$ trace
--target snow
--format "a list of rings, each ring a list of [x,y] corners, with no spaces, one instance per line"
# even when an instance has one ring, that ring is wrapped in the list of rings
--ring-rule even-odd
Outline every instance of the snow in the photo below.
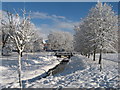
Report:
[[[43,88],[41,87],[46,88],[46,87],[61,88],[59,87],[68,88],[92,88],[92,87],[96,88],[101,87],[108,88],[112,87],[115,88],[117,87],[118,79],[118,63],[112,61],[104,60],[102,61],[105,63],[102,63],[103,68],[101,72],[100,73],[98,62],[98,60],[93,62],[93,61],[90,60],[92,59],[89,59],[80,55],[78,55],[76,56],[71,58],[71,61],[66,65],[66,69],[63,72],[53,76],[50,76],[46,78],[40,79],[42,80],[36,80],[38,81],[34,82],[36,84],[28,84],[28,87],[36,87]],[[80,65],[80,68],[77,67]],[[75,59],[75,63],[74,61]]]
[[[118,57],[120,54],[116,53],[117,54],[112,53],[106,54],[108,53],[104,54],[103,54],[102,58],[106,60],[111,60],[116,62],[120,62],[119,61]],[[96,54],[97,59],[99,56],[99,54]]]
[[[22,80],[26,80],[34,78],[44,73],[45,72],[46,72],[51,68],[52,68],[58,64],[59,64],[59,60],[58,62],[57,57],[53,56],[52,57],[50,53],[44,53],[46,52],[42,53],[42,52],[40,53],[36,53],[34,54],[28,53],[28,58],[27,60],[27,55],[25,54],[23,55],[22,62]],[[0,59],[1,57],[0,61],[2,61],[2,66],[1,64],[0,69],[2,72],[1,76],[2,81],[0,83],[2,84],[0,84],[1,86],[0,87],[8,87],[10,86],[11,88],[10,84],[15,84],[16,86],[16,83],[18,88],[18,81],[17,66],[18,61],[17,54],[18,53],[14,53],[13,56],[6,57],[2,57],[1,55]]]
[[[61,65],[60,68],[64,69],[55,75],[51,75],[45,78],[39,79],[34,80],[34,82],[27,81],[24,83],[24,87],[27,88],[94,88],[92,87],[97,88],[99,87],[104,88],[116,88],[118,84],[118,63],[113,59],[117,60],[116,58],[116,54],[104,54],[103,57],[105,58],[105,55],[107,59],[103,59],[102,60],[102,70],[100,73],[100,66],[98,63],[98,59],[97,57],[96,61],[92,61],[92,57],[89,59],[81,55],[76,55],[72,57],[71,58],[69,62]],[[44,52],[42,53],[37,53],[33,54],[29,53],[28,56],[29,57],[27,61],[25,58],[26,58],[26,54],[24,54],[22,61],[22,80],[26,80],[33,79],[38,76],[42,74],[52,68],[58,64],[59,64],[59,61],[57,60],[63,60],[54,56],[49,53]],[[15,56],[13,56],[6,61],[6,58],[3,57],[3,66],[0,66],[0,70],[2,70],[2,82],[0,82],[0,88],[6,87],[15,88],[19,86],[17,78],[18,77],[17,74],[16,67],[17,69],[16,63],[17,57]],[[96,56],[98,57],[97,54]]]

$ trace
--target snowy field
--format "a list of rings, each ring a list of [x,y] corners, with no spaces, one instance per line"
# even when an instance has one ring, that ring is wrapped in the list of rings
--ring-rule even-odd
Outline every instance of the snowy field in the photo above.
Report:
[[[28,54],[24,54],[22,60],[22,80],[25,80],[23,81],[28,80],[34,78],[44,73],[45,72],[46,72],[51,68],[52,68],[58,64],[59,64],[59,61],[58,62],[57,57],[51,55],[51,53],[41,52],[43,53],[37,53],[33,54],[29,53]],[[15,86],[13,87],[18,87],[18,81],[17,66],[17,62],[18,64],[17,59],[18,61],[17,53],[15,53],[11,56],[6,57],[2,56],[0,58],[1,58],[0,60],[2,61],[2,65],[0,65],[1,76],[0,76],[2,80],[0,80],[0,86],[1,88],[5,87],[9,88],[7,87],[11,87],[12,88],[14,83]],[[60,60],[62,59],[58,59]]]
[[[106,60],[112,60],[110,61],[120,62],[120,60],[118,59],[118,55],[120,59],[120,53],[118,54],[119,53],[114,54],[114,53],[109,54],[105,53],[107,54],[103,54],[102,58]],[[99,54],[97,54],[96,57],[99,58]]]
[[[102,66],[102,70],[100,73],[100,67],[98,63],[98,59],[95,60],[97,61],[92,61],[92,57],[89,59],[81,55],[76,55],[72,57],[65,67],[63,72],[61,72],[57,74],[48,76],[48,77],[37,80],[37,79],[32,82],[28,81],[30,78],[31,80],[47,71],[55,66],[60,63],[58,60],[62,61],[62,57],[61,59],[54,56],[50,53],[42,52],[43,53],[27,54],[29,55],[24,54],[22,60],[22,80],[27,81],[24,83],[24,87],[27,88],[88,88],[95,87],[93,88],[103,87],[108,88],[112,87],[113,88],[117,88],[118,82],[118,58],[116,54],[105,54],[103,55]],[[2,65],[0,65],[0,69],[2,74],[0,76],[2,80],[0,80],[0,88],[15,88],[19,87],[18,81],[17,66],[17,58],[15,53],[13,56],[7,57],[1,57]],[[95,56],[98,57],[98,55]]]

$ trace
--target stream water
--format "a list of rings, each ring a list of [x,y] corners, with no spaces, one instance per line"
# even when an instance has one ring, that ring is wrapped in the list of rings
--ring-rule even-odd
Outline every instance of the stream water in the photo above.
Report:
[[[23,80],[22,82],[24,83],[24,87],[25,87],[25,83],[28,81],[29,83],[34,82],[37,80],[39,80],[43,78],[45,78],[50,75],[54,75],[59,73],[63,71],[64,71],[65,68],[67,63],[69,62],[69,59],[64,59],[60,62],[61,63],[57,65],[53,68],[48,70],[48,72],[43,73],[43,74],[28,80]]]
[[[53,68],[51,70],[50,68],[48,72],[49,76],[50,74],[54,75],[59,73],[63,71],[64,71],[65,68],[67,63],[69,62],[69,59],[64,59],[60,62],[61,63],[57,65]]]

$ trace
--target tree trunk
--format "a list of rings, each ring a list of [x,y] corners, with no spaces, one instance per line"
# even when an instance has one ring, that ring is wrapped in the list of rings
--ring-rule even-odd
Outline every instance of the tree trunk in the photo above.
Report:
[[[4,46],[3,44],[2,49],[1,55],[4,56]]]
[[[21,58],[23,55],[21,51],[21,53]]]
[[[21,51],[19,51],[18,64],[18,75],[20,88],[22,88],[22,84],[21,75]]]
[[[102,64],[100,64],[100,73],[102,70]]]
[[[95,61],[95,59],[96,49],[94,49],[93,57],[93,61]]]
[[[90,52],[88,55],[88,58],[90,58]]]
[[[102,50],[100,50],[99,62],[99,64],[101,64],[102,56]]]

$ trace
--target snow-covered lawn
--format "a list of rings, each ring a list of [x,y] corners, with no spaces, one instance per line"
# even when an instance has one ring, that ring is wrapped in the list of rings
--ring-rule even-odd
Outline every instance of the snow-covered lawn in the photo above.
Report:
[[[31,54],[33,53],[23,54],[22,63],[22,80],[25,80],[23,81],[34,78],[41,75],[42,74],[46,72],[51,68],[52,68],[58,64],[59,64],[59,62],[55,56],[51,55],[51,53],[43,52],[39,53]],[[0,59],[1,62],[2,60],[2,65],[0,65],[1,76],[0,76],[2,80],[0,80],[0,86],[1,88],[5,87],[9,88],[8,87],[13,87],[13,86],[12,85],[14,84],[15,86],[14,87],[17,87],[18,87],[18,79],[17,66],[18,60],[17,53],[14,53],[12,56],[4,57],[1,56]],[[58,59],[61,60],[63,59]]]
[[[104,57],[106,56],[107,59],[104,58],[102,61],[102,70],[100,73],[100,66],[98,63],[98,59],[95,60],[97,61],[92,61],[92,57],[89,59],[81,55],[77,55],[73,56],[70,60],[71,61],[66,64],[64,71],[54,75],[54,76],[51,75],[45,78],[40,79],[33,82],[30,82],[28,81],[24,83],[25,88],[63,88],[61,87],[68,88],[88,88],[95,87],[93,88],[102,87],[111,87],[116,88],[118,84],[118,63],[113,61],[116,59],[116,54],[106,54]],[[58,59],[57,57],[51,55],[51,53],[49,53],[43,52],[45,53],[28,54],[28,61],[26,55],[23,56],[22,63],[22,79],[25,80],[31,79],[35,77],[40,75],[49,69],[59,64]],[[2,81],[0,82],[0,86],[1,88],[5,87],[16,88],[19,86],[17,82],[18,82],[17,66],[17,59],[16,55],[11,56],[13,57],[7,58],[9,59],[3,57],[2,62],[3,62],[1,67],[0,65],[0,70],[2,70]],[[61,60],[63,59],[58,58]]]
[[[120,57],[120,52],[119,54],[117,53],[108,53],[110,54],[106,53],[102,55],[102,58],[106,60],[117,61],[115,62],[120,62],[118,58],[119,55]],[[99,54],[96,54],[96,57],[99,58]]]
[[[72,56],[71,60],[66,66],[65,70],[61,73],[57,74],[53,76],[52,75],[47,77],[48,78],[44,78],[33,83],[29,83],[25,85],[28,87],[32,87],[32,88],[34,87],[39,88],[43,87],[44,88],[49,87],[60,88],[64,87],[62,88],[88,88],[95,87],[93,88],[102,87],[108,88],[112,87],[110,88],[116,88],[118,84],[118,63],[116,62],[105,60],[102,61],[102,66],[103,68],[101,72],[100,71],[100,66],[98,64],[98,60],[97,60],[93,62],[92,60],[80,55],[77,55],[73,57]]]

